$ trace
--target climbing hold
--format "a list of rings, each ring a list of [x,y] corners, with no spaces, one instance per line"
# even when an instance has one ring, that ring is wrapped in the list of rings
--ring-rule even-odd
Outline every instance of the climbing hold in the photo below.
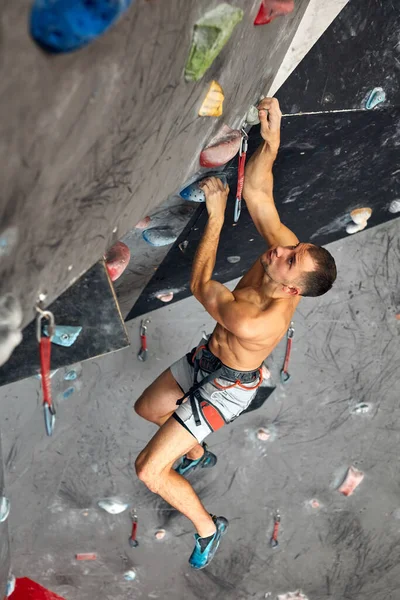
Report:
[[[15,590],[16,584],[16,580],[15,576],[11,573],[10,572],[8,579],[6,587],[6,598],[10,597],[13,593]]]
[[[50,52],[61,53],[73,51],[79,49],[97,38],[110,28],[127,9],[133,0],[120,0],[116,1],[104,0],[35,0],[31,11],[30,22],[30,31],[33,38],[42,48]]]
[[[400,200],[393,200],[390,205],[389,208],[389,212],[394,213],[400,212]]]
[[[349,234],[353,234],[362,230],[367,226],[367,222],[366,220],[360,223],[361,224],[349,223],[346,227],[346,232]]]
[[[81,561],[92,560],[96,560],[97,558],[97,554],[95,553],[79,553],[75,555],[76,560]]]
[[[67,399],[74,393],[75,389],[73,386],[70,386],[64,391],[62,395],[63,399]]]
[[[345,479],[341,485],[338,489],[339,492],[346,496],[348,496],[352,494],[356,488],[362,481],[364,477],[364,473],[352,466],[348,470]]]
[[[243,11],[226,3],[222,3],[214,9],[208,12],[200,19],[195,23],[194,28],[191,47],[185,68],[185,81],[198,81],[204,74],[211,65],[229,39],[235,27],[243,19]]]
[[[274,19],[279,16],[283,16],[290,13],[294,10],[294,0],[262,0],[259,10],[256,17],[254,21],[254,25],[262,25],[270,23]]]
[[[367,221],[370,217],[372,213],[372,209],[368,207],[364,207],[366,208],[362,208],[356,209],[351,211],[350,215],[352,219],[355,223],[359,225],[362,224]]]
[[[298,590],[294,592],[290,592],[283,594],[278,595],[277,600],[308,600],[308,597],[305,595],[299,590]]]
[[[150,216],[146,216],[146,217],[138,222],[135,226],[136,229],[146,229],[150,222],[151,222],[151,218]]]
[[[313,499],[311,500],[310,501],[310,507],[316,509],[320,508],[320,503],[317,499]]]
[[[160,529],[155,532],[155,537],[158,541],[159,540],[165,539],[164,538],[166,534],[166,530],[164,529]]]
[[[199,186],[200,180],[191,184],[180,191],[180,196],[185,200],[196,202],[205,202],[205,194],[203,190]],[[223,183],[225,187],[227,183],[226,175],[223,173],[219,174],[215,174]]]
[[[386,94],[382,87],[376,87],[369,93],[365,101],[365,107],[368,111],[374,108],[385,101],[386,99]]]
[[[363,402],[359,402],[352,408],[351,413],[354,414],[365,414],[371,411],[371,405],[367,403]]]
[[[119,241],[111,247],[107,252],[105,256],[106,265],[108,273],[112,282],[115,282],[122,274],[125,270],[129,263],[130,259],[130,248],[124,243]]]
[[[69,370],[64,376],[64,380],[68,381],[72,381],[77,379],[78,376],[76,371],[74,370]]]
[[[124,579],[128,581],[132,581],[136,578],[136,574],[134,570],[129,570],[124,573]]]
[[[228,258],[227,256],[227,261],[232,264],[236,264],[236,263],[240,262],[241,258],[240,256],[229,256]]]
[[[169,302],[173,299],[174,293],[172,292],[164,292],[162,293],[158,293],[156,296],[156,298],[165,303]]]
[[[259,428],[257,432],[257,438],[262,441],[267,441],[269,440],[271,436],[271,432],[266,428]]]
[[[153,246],[159,247],[171,244],[175,242],[178,237],[169,226],[161,226],[143,230],[142,235],[143,239],[148,243]]]
[[[61,346],[68,347],[72,346],[80,334],[82,330],[82,326],[70,326],[56,325],[51,341],[53,343]],[[46,324],[44,327],[44,332],[48,337],[48,328]]]
[[[233,130],[225,124],[220,131],[211,140],[207,147],[203,149],[200,155],[200,164],[202,167],[213,168],[222,166],[229,162],[239,151],[242,137],[240,130]]]
[[[0,233],[0,257],[7,256],[11,255],[17,243],[18,239],[18,229],[12,226],[7,228]]]
[[[109,498],[105,498],[98,501],[98,506],[110,514],[114,515],[119,514],[123,512],[128,508],[129,508],[129,504],[122,502],[116,498],[111,497]]]
[[[189,241],[187,240],[185,240],[178,245],[178,246],[180,250],[184,253],[189,244]]]
[[[199,116],[205,116],[218,117],[223,114],[223,110],[224,94],[222,88],[217,81],[213,80],[210,85],[209,89],[199,111]]]
[[[9,515],[10,511],[10,502],[8,498],[4,496],[0,496],[0,523],[5,522],[7,519]]]
[[[4,364],[7,361],[17,345],[22,341],[22,333],[20,329],[23,316],[21,307],[18,299],[11,294],[7,294],[0,298],[0,365]]]
[[[252,126],[260,123],[259,114],[259,112],[257,106],[253,105],[251,105],[246,114],[245,119],[245,123]],[[261,100],[265,98],[265,96],[261,94],[259,101],[260,102],[262,101]]]

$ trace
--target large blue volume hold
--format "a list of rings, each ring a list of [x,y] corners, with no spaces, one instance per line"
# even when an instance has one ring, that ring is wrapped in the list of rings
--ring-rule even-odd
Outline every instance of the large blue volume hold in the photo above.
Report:
[[[133,0],[35,0],[31,11],[30,28],[31,35],[37,43],[47,51],[59,53],[74,51],[86,45],[104,33],[127,9]]]

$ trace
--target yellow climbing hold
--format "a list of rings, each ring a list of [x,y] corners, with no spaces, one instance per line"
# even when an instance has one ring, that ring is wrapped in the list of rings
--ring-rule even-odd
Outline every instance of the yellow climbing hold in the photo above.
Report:
[[[218,117],[223,114],[223,110],[224,94],[222,89],[218,82],[213,80],[210,85],[209,89],[199,111],[199,116],[205,116]]]
[[[362,224],[369,219],[372,213],[372,209],[368,207],[364,207],[366,208],[359,208],[352,211],[351,211],[350,215],[353,221],[358,225]]]

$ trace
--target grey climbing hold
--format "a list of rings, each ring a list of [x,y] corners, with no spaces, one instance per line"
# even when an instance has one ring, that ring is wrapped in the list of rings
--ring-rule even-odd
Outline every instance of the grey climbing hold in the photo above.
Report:
[[[241,259],[241,257],[239,256],[229,256],[228,258],[227,256],[227,261],[232,264],[234,264],[238,263]]]
[[[7,519],[9,515],[10,511],[10,502],[8,498],[4,496],[0,496],[0,523],[5,522]]]
[[[11,294],[7,294],[0,298],[0,365],[4,364],[7,361],[17,345],[22,341],[22,333],[20,329],[23,316],[21,307],[18,299]]]
[[[51,342],[60,346],[69,347],[73,345],[80,334],[83,328],[80,326],[76,326],[56,325],[54,334],[52,338],[51,337]],[[48,337],[48,328],[46,324],[44,328],[44,332]]]
[[[400,200],[398,199],[392,201],[389,207],[389,212],[394,213],[400,212]]]
[[[382,103],[386,100],[386,94],[382,87],[375,87],[369,94],[365,102],[365,108],[368,110],[374,109],[377,106]]]
[[[153,246],[159,247],[171,244],[175,242],[177,238],[177,236],[170,227],[165,226],[161,226],[143,230],[142,235],[143,239],[148,243]]]
[[[128,508],[129,508],[129,504],[125,503],[120,500],[116,498],[110,497],[112,498],[105,498],[97,502],[98,506],[110,514],[115,514],[113,515],[119,514],[123,512]]]
[[[371,407],[372,408],[370,404],[363,402],[359,402],[361,403],[356,404],[351,411],[354,414],[365,414],[371,411]]]

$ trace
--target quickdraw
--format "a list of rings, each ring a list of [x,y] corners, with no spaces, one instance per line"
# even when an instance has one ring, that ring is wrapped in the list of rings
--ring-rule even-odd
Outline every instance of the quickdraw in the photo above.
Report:
[[[287,341],[286,352],[283,367],[280,373],[281,383],[286,384],[291,377],[288,370],[290,357],[293,341],[294,334],[295,330],[293,321],[291,323],[287,333]]]
[[[46,432],[48,436],[52,435],[54,428],[56,411],[52,401],[50,377],[51,349],[51,339],[54,334],[55,328],[55,321],[54,316],[49,310],[42,310],[38,305],[36,309],[38,313],[37,318],[37,338],[39,346],[41,380],[42,384],[44,417]],[[44,335],[43,320],[48,320],[47,328],[48,336]]]
[[[147,360],[148,351],[147,346],[147,325],[150,321],[151,320],[147,318],[147,319],[141,321],[140,331],[141,347],[138,354],[138,360],[143,361],[143,362]]]
[[[272,535],[270,540],[270,544],[272,548],[277,548],[279,544],[278,539],[279,525],[280,527],[281,518],[279,513],[277,513],[274,519],[274,526]]]
[[[136,538],[138,521],[137,514],[134,508],[130,510],[130,514],[132,522],[132,529],[131,534],[129,540],[129,545],[132,547],[136,547],[140,544],[139,543]]]
[[[234,222],[237,223],[239,219],[241,213],[242,195],[244,183],[245,171],[246,155],[248,148],[248,135],[244,128],[242,128],[241,133],[242,137],[239,151],[238,172],[237,189],[235,205],[234,212]]]

